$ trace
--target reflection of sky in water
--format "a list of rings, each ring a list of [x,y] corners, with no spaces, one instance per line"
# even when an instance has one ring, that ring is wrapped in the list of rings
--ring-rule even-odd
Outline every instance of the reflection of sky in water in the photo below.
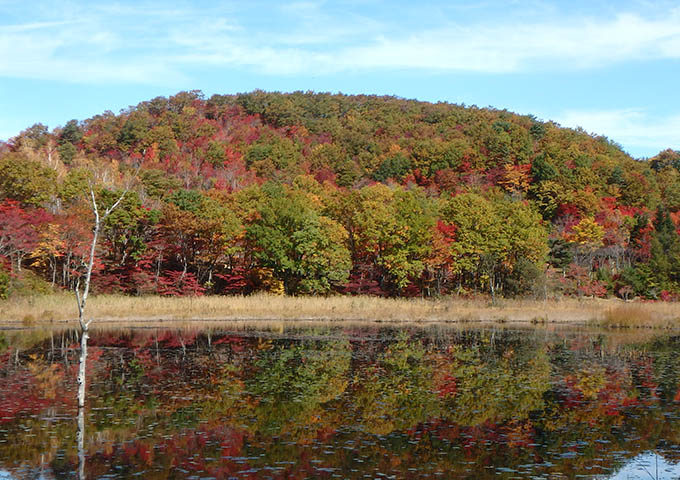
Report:
[[[0,480],[13,480],[14,477],[8,472],[4,470],[0,470]]]
[[[41,473],[32,473],[30,476],[26,475],[18,477],[13,477],[11,473],[6,470],[0,470],[0,480],[18,480],[21,478],[32,478],[36,480],[48,480],[53,477],[46,476]]]
[[[14,477],[11,473],[6,471],[7,470],[0,470],[0,480],[17,480],[21,477]],[[36,480],[49,480],[49,477],[46,476],[42,474],[37,475],[39,476],[33,476],[29,478],[33,478]]]
[[[676,464],[668,463],[663,457],[651,452],[639,455],[631,460],[615,475],[607,478],[610,480],[633,480],[642,479],[665,480],[671,480],[680,479],[680,463]]]

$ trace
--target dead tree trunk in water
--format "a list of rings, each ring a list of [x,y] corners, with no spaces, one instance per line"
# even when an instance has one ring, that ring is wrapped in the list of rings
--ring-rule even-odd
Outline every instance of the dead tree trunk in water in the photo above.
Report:
[[[93,235],[90,247],[89,257],[86,269],[84,283],[82,293],[79,278],[75,290],[79,316],[78,318],[81,332],[81,349],[79,361],[79,368],[77,381],[78,385],[78,391],[77,398],[79,409],[85,406],[86,387],[86,374],[87,344],[89,337],[89,327],[92,320],[85,320],[85,310],[89,292],[96,251],[96,247],[103,223],[106,219],[121,202],[126,194],[128,190],[124,190],[115,202],[101,214],[98,206],[93,187],[90,187],[90,198],[91,206],[94,216],[94,220]]]
[[[78,449],[78,480],[86,480],[85,469],[85,415],[84,417],[85,409],[83,408],[79,408],[78,419],[77,443]]]
[[[89,335],[89,327],[92,320],[85,320],[85,311],[89,293],[96,252],[96,246],[103,223],[106,219],[121,202],[129,189],[125,189],[115,202],[101,214],[97,202],[93,187],[90,185],[90,200],[94,218],[93,236],[91,242],[88,262],[86,268],[84,283],[81,290],[81,283],[79,278],[75,288],[75,292],[79,314],[78,318],[81,332],[79,365],[77,381],[78,385],[77,399],[78,407],[78,427],[77,436],[79,465],[78,472],[78,480],[85,480],[85,420],[86,376],[87,346]]]

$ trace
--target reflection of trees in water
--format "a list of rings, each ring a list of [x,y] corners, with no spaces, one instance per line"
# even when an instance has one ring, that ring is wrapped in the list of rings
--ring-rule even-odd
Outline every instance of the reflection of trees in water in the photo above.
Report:
[[[364,431],[380,435],[384,435],[396,430],[406,430],[430,418],[436,417],[440,411],[434,390],[433,378],[434,366],[425,347],[418,341],[411,341],[406,334],[402,334],[379,355],[375,362],[356,372],[353,381],[353,395],[352,405],[348,406],[356,411],[356,418]]]
[[[252,407],[246,415],[253,421],[249,429],[255,433],[268,437],[272,435],[287,435],[297,441],[307,441],[320,429],[333,422],[334,413],[330,410],[323,408],[323,405],[336,399],[344,393],[348,383],[347,375],[349,371],[351,357],[350,344],[346,339],[336,341],[305,341],[288,344],[276,345],[269,342],[258,345],[260,351],[257,359],[251,364],[252,374],[246,376],[246,383],[248,402]]]
[[[499,357],[484,358],[479,349],[468,349],[453,345],[446,354],[451,376],[457,379],[458,387],[455,395],[446,401],[447,411],[444,417],[460,425],[473,426],[489,422],[497,423],[511,420],[518,421],[526,420],[530,413],[542,409],[544,393],[550,388],[550,365],[545,351],[535,351],[533,358],[517,358],[514,350],[508,349]]]
[[[238,472],[240,467],[233,457],[254,457],[252,467],[288,461],[304,464],[294,476],[313,475],[315,466],[326,465],[349,474],[360,455],[365,470],[408,473],[408,469],[445,469],[464,478],[498,478],[493,469],[473,475],[469,462],[514,468],[535,464],[533,472],[562,472],[566,475],[607,473],[590,470],[595,458],[615,458],[614,452],[626,451],[629,457],[653,448],[670,461],[677,461],[680,421],[668,413],[677,408],[678,376],[677,338],[605,350],[601,338],[579,335],[545,341],[539,335],[497,331],[388,333],[385,340],[357,331],[349,337],[335,331],[297,332],[295,339],[266,338],[236,334],[129,330],[121,335],[92,331],[89,369],[91,406],[82,423],[89,435],[83,442],[89,478],[105,474],[112,464],[130,464],[130,472],[155,466],[159,479],[175,465],[187,464],[200,451],[205,472]],[[19,401],[12,391],[22,392],[22,403],[1,426],[21,447],[1,444],[0,463],[7,466],[39,465],[41,453],[54,472],[76,471],[78,462],[75,422],[65,422],[60,412],[68,411],[73,386],[73,351],[63,352],[50,336],[37,339],[33,345],[23,343],[18,357],[11,340],[0,354],[0,379],[8,386],[0,395],[0,401]],[[333,451],[316,464],[309,462],[323,450]],[[44,428],[46,415],[54,418],[49,428]]]

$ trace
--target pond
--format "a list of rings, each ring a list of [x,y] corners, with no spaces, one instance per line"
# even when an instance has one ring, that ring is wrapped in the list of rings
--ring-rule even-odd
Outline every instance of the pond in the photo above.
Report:
[[[295,326],[272,328],[239,327],[94,329],[91,333],[88,363],[88,398],[83,420],[84,436],[78,444],[78,412],[75,401],[78,343],[76,330],[0,330],[0,479],[122,478],[167,479],[373,478],[568,479],[680,479],[680,336],[632,332],[627,334],[583,329],[484,327],[336,325]]]

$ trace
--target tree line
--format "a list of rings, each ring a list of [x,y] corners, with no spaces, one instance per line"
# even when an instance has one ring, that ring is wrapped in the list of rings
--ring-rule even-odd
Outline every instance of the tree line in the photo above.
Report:
[[[325,295],[333,293],[393,296],[423,296],[488,294],[494,296],[610,296],[673,299],[680,291],[680,243],[677,231],[680,207],[680,153],[668,149],[650,160],[634,160],[608,139],[501,110],[382,97],[302,93],[285,94],[261,92],[205,98],[195,90],[144,102],[116,114],[109,112],[51,130],[38,123],[0,146],[0,295],[6,296],[30,281],[32,286],[74,289],[84,269],[93,228],[88,199],[90,186],[104,210],[120,198],[122,177],[136,171],[136,181],[115,211],[105,220],[92,281],[95,292],[174,295],[273,293]]]

